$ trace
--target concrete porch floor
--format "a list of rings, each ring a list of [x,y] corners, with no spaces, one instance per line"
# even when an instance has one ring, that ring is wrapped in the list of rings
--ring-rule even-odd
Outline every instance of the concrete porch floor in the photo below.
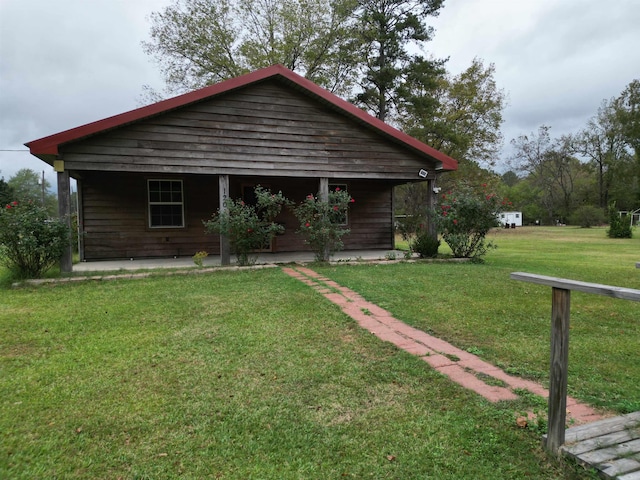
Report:
[[[169,268],[179,268],[196,267],[191,256],[172,258],[138,258],[129,259],[79,262],[73,265],[73,272],[88,272]],[[403,259],[405,252],[396,250],[352,250],[337,252],[332,258],[332,262],[367,260],[368,261],[391,259]],[[263,253],[259,255],[255,265],[268,264],[309,263],[314,261],[313,252],[287,252],[283,253]],[[208,267],[221,266],[219,255],[210,255],[203,260],[203,266]],[[231,264],[236,265],[236,257],[231,254]]]

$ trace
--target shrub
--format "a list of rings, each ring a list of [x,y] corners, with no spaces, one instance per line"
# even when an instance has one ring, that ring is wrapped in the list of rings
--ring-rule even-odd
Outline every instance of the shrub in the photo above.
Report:
[[[614,201],[609,207],[609,229],[607,229],[607,233],[608,237],[613,238],[632,238],[632,231],[630,222],[622,218],[618,211]]]
[[[441,241],[425,232],[418,232],[415,238],[410,243],[410,247],[411,251],[418,253],[421,258],[429,258],[437,256],[439,247],[441,245]]]
[[[203,267],[203,263],[204,259],[208,257],[208,252],[204,251],[199,251],[194,254],[192,258],[193,260],[195,265],[201,268]]]
[[[315,256],[316,261],[327,262],[333,253],[343,248],[342,237],[350,232],[345,226],[349,204],[355,201],[345,190],[338,189],[329,192],[328,201],[323,201],[311,194],[307,196],[303,202],[293,209],[294,213],[301,224],[297,232],[305,237],[305,243],[311,246]]]
[[[507,199],[500,201],[494,193],[482,192],[475,192],[468,188],[462,187],[456,193],[450,192],[442,195],[440,204],[435,213],[436,224],[443,239],[450,247],[454,257],[481,260],[488,250],[496,247],[490,242],[485,244],[485,237],[490,229],[499,225],[497,218],[499,213],[505,205],[511,204]]]
[[[21,278],[38,278],[60,260],[70,243],[70,233],[69,228],[62,220],[50,218],[44,208],[31,202],[18,203],[14,201],[6,205],[0,212],[0,259],[4,265]]]
[[[228,239],[231,247],[235,254],[239,265],[244,266],[254,264],[258,254],[252,255],[255,251],[267,247],[275,236],[284,232],[284,226],[275,223],[275,219],[281,211],[282,207],[290,203],[280,192],[274,194],[258,185],[254,190],[256,198],[256,205],[246,203],[241,199],[226,199],[224,203],[225,207],[222,211],[218,210],[209,221],[203,222],[208,233],[214,233],[225,235]]]
[[[583,228],[590,228],[604,223],[604,215],[601,209],[598,208],[591,205],[585,205],[576,209],[570,220],[572,224],[577,225]]]

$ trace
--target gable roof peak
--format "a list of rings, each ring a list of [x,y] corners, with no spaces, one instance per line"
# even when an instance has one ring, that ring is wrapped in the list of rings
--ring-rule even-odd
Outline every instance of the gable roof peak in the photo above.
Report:
[[[58,155],[60,146],[155,116],[235,90],[270,79],[279,79],[298,87],[300,91],[324,103],[333,109],[351,118],[419,154],[427,156],[440,164],[442,170],[457,170],[457,163],[454,159],[374,117],[361,109],[280,64],[276,64],[249,73],[145,106],[25,143],[31,154],[43,159]]]

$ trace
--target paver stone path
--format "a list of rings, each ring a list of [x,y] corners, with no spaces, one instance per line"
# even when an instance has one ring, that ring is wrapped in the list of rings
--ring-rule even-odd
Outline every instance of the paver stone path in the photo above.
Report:
[[[389,312],[366,300],[357,293],[329,279],[306,267],[296,266],[281,268],[285,273],[312,287],[326,298],[337,305],[360,325],[382,340],[387,341],[406,351],[419,357],[433,368],[445,375],[458,384],[475,392],[492,402],[517,399],[514,389],[523,389],[548,399],[548,391],[538,383],[510,375],[499,368],[482,360],[474,355],[398,320]],[[568,396],[567,401],[567,419],[576,425],[599,420],[604,417],[587,405],[583,404]],[[489,385],[481,378],[491,378],[499,380],[506,386]]]

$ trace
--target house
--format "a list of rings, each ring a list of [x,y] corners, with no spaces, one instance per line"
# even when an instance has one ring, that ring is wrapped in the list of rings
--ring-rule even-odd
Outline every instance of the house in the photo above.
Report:
[[[518,211],[511,211],[509,212],[501,212],[499,215],[499,221],[501,225],[506,226],[523,226],[522,219],[522,212]]]
[[[60,214],[69,213],[69,178],[77,180],[81,237],[80,256],[82,260],[176,256],[192,256],[196,251],[221,252],[223,264],[228,263],[229,254],[225,239],[205,234],[202,221],[209,219],[226,198],[248,198],[257,184],[283,194],[297,203],[311,193],[326,195],[331,187],[346,188],[356,201],[347,216],[351,234],[344,238],[345,249],[389,249],[394,247],[393,187],[407,182],[428,181],[434,189],[437,174],[457,169],[457,161],[379,120],[279,64],[176,97],[26,143],[31,153],[57,170]],[[283,212],[278,220],[287,230],[270,245],[273,252],[298,251],[307,249],[297,231],[297,223],[291,212]],[[63,270],[72,270],[70,259],[63,259]]]

